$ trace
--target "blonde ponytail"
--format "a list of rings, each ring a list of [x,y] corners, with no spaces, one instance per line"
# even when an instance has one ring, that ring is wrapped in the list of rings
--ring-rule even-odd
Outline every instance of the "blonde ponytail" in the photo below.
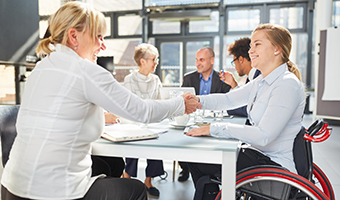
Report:
[[[298,79],[302,82],[302,79],[301,74],[299,70],[295,64],[289,60],[287,63],[288,69],[289,71],[295,74]]]
[[[36,52],[37,56],[41,58],[45,57],[45,56],[50,54],[53,50],[49,47],[53,44],[51,40],[52,37],[47,38],[41,39],[36,50]]]

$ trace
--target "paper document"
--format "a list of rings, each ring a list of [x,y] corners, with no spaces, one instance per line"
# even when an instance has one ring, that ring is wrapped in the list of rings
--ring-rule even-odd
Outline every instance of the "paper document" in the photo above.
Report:
[[[150,139],[158,138],[158,133],[153,130],[150,130],[146,128],[141,128],[140,126],[132,124],[114,124],[116,125],[106,126],[104,127],[104,131],[101,137],[109,140],[115,142],[119,142],[132,141]]]

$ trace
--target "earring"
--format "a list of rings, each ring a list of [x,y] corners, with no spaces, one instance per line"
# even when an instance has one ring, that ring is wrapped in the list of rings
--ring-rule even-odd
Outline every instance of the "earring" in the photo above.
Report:
[[[277,52],[274,52],[274,55],[277,55]]]

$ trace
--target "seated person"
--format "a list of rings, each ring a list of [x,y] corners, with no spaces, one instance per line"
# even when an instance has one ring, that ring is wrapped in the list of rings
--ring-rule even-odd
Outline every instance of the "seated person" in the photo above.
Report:
[[[196,63],[197,71],[190,72],[184,76],[183,81],[182,87],[194,87],[196,94],[202,95],[206,95],[212,93],[226,93],[232,88],[227,84],[220,80],[218,72],[213,69],[215,58],[215,54],[212,48],[208,47],[203,47],[196,52]],[[186,181],[189,177],[189,172],[188,167],[186,162],[179,162],[182,169],[178,178],[178,181]]]
[[[146,186],[138,180],[109,177],[104,175],[92,176],[91,167],[94,161],[91,160],[91,143],[100,138],[104,127],[104,121],[103,108],[110,112],[128,119],[145,123],[156,122],[172,116],[177,116],[194,112],[197,107],[201,107],[198,102],[186,95],[165,101],[144,100],[135,95],[125,88],[115,80],[111,73],[96,64],[97,56],[100,51],[106,49],[104,42],[104,36],[106,32],[106,23],[105,16],[90,5],[77,1],[71,1],[61,6],[48,20],[51,36],[40,41],[37,48],[37,53],[48,55],[38,63],[28,78],[19,111],[16,125],[17,135],[12,147],[9,159],[3,171],[1,182],[1,200],[54,199],[103,200],[108,199],[122,199],[147,200]]]
[[[247,76],[246,83],[247,83],[251,80],[255,79],[261,72],[251,66],[251,61],[248,53],[249,47],[251,41],[250,38],[246,37],[238,40],[237,40],[229,45],[228,49],[229,55],[233,55],[233,61],[231,62],[232,66],[235,66],[235,68],[239,76],[243,76],[245,75]],[[235,78],[232,73],[228,72],[223,72],[225,73],[220,72],[220,76],[222,81],[223,81],[232,87],[232,89],[233,89],[238,87],[238,83],[236,82]],[[248,114],[245,106],[242,107],[227,111],[229,115],[233,115],[237,116],[248,117]]]
[[[268,24],[261,24],[252,33],[249,55],[251,59],[253,67],[261,71],[262,75],[245,85],[225,94],[214,94],[197,97],[203,108],[217,110],[233,108],[247,105],[248,113],[251,126],[228,123],[218,123],[191,130],[186,134],[190,136],[195,136],[210,135],[214,137],[229,138],[236,138],[248,144],[257,149],[243,147],[239,152],[236,165],[237,171],[249,167],[259,165],[275,165],[284,167],[294,173],[297,173],[292,152],[294,140],[301,129],[305,103],[305,93],[299,70],[289,59],[292,44],[290,32],[281,26]],[[212,164],[190,163],[189,168],[196,188],[199,179],[206,175],[213,175],[221,173],[221,165]],[[219,189],[217,184],[212,183],[204,186],[203,193],[203,197],[196,194],[195,199],[214,199]]]
[[[158,58],[159,54],[157,48],[150,44],[142,44],[138,45],[135,49],[133,58],[140,70],[133,72],[125,77],[124,82],[124,86],[129,90],[135,94],[143,99],[160,99],[160,89],[162,86],[161,82],[158,76],[152,73],[155,71],[158,64]],[[159,176],[164,174],[163,164],[163,160],[157,160],[147,159],[147,166],[145,172],[146,176],[144,183],[146,185],[147,189],[150,194],[155,196],[159,196],[159,190],[152,185],[151,179],[154,177]],[[124,178],[136,177],[138,168],[137,169],[138,159],[136,158],[126,158],[126,166],[124,174]]]

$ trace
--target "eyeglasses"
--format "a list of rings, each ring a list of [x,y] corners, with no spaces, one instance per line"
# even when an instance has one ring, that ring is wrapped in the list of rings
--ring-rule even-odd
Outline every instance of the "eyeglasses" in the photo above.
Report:
[[[232,62],[231,60],[231,64],[234,68],[235,66],[234,62],[237,60],[238,60],[239,57],[235,58]]]
[[[159,58],[158,57],[154,59],[150,58],[146,58],[146,60],[153,60],[153,62],[159,64]]]

